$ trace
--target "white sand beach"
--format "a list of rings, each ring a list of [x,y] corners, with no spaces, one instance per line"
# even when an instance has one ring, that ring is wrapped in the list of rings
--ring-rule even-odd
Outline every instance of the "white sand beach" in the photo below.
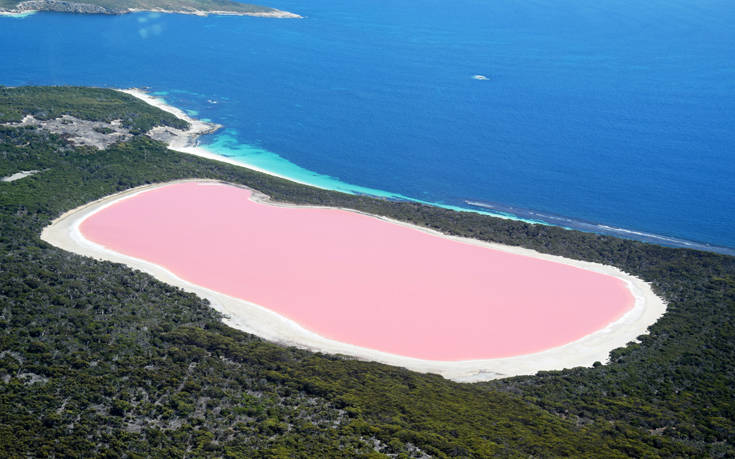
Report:
[[[192,118],[179,108],[172,106],[140,89],[132,88],[129,89],[118,89],[118,91],[131,95],[151,105],[174,115],[190,124],[189,130],[185,131],[167,127],[156,127],[147,134],[153,138],[166,142],[171,150],[189,154],[252,170],[272,176],[281,178],[306,185],[313,186],[303,182],[234,160],[211,152],[199,145],[198,136],[214,132],[223,126],[206,122]]]
[[[28,10],[26,11],[0,11],[0,17],[20,18],[24,18],[32,15],[37,13],[39,11],[32,10]]]

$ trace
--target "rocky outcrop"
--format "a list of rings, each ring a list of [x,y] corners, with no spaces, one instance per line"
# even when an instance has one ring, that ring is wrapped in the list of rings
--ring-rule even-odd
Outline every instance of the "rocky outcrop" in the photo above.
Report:
[[[128,12],[126,9],[118,9],[108,8],[97,5],[59,0],[28,0],[20,3],[16,6],[15,10],[20,12],[27,11],[45,11],[69,13],[90,14],[122,14]]]
[[[84,120],[68,115],[64,115],[58,118],[49,120],[41,120],[27,114],[21,122],[13,123],[0,123],[0,125],[15,127],[34,127],[55,134],[60,135],[76,146],[88,146],[103,150],[116,143],[127,141],[133,137],[129,130],[123,126],[119,119],[109,122]]]

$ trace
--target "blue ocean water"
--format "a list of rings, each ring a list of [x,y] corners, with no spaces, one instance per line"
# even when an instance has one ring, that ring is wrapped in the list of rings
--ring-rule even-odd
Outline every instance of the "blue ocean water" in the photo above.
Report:
[[[679,245],[688,240],[735,249],[735,26],[735,8],[726,0],[653,0],[645,2],[626,0],[562,0],[552,3],[536,0],[353,0],[349,2],[277,0],[268,5],[302,14],[303,20],[140,14],[113,17],[36,14],[22,19],[0,18],[0,84],[75,84],[120,87],[148,87],[173,104],[228,127],[205,140],[211,150],[272,171],[324,187],[511,214],[560,225]]]

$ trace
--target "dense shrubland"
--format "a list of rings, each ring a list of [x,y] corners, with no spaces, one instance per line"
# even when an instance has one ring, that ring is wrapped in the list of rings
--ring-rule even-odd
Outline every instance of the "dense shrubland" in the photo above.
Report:
[[[41,120],[55,119],[63,115],[72,115],[82,119],[107,122],[120,119],[122,126],[138,134],[148,132],[154,125],[163,125],[183,129],[188,128],[188,123],[170,114],[153,107],[126,93],[98,88],[60,87],[47,87],[43,88],[33,87],[4,88],[0,86],[0,123],[20,122],[27,114]]]

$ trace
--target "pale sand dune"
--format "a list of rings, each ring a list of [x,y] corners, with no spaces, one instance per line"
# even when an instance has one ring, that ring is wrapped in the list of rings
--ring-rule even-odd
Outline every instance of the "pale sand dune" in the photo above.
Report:
[[[84,237],[78,227],[87,217],[121,200],[164,185],[160,184],[142,187],[105,198],[66,213],[43,231],[42,238],[59,247],[80,254],[122,263],[149,273],[161,280],[195,293],[210,300],[215,308],[227,315],[226,324],[276,342],[324,352],[349,355],[361,359],[378,361],[419,371],[437,373],[458,381],[478,381],[513,375],[532,374],[538,371],[590,365],[596,361],[606,362],[610,350],[624,345],[645,332],[665,311],[666,306],[662,300],[653,294],[649,285],[612,267],[541,254],[530,250],[458,238],[450,238],[456,241],[571,266],[615,277],[623,281],[635,299],[634,305],[625,315],[606,327],[568,344],[543,351],[512,357],[458,361],[441,361],[406,357],[331,340],[303,328],[295,322],[258,305],[229,296],[186,281],[158,265],[108,250]],[[447,236],[400,222],[404,226],[435,235]]]
[[[0,178],[0,182],[11,182],[16,181],[35,174],[39,172],[38,170],[30,170],[28,171],[22,171]]]

